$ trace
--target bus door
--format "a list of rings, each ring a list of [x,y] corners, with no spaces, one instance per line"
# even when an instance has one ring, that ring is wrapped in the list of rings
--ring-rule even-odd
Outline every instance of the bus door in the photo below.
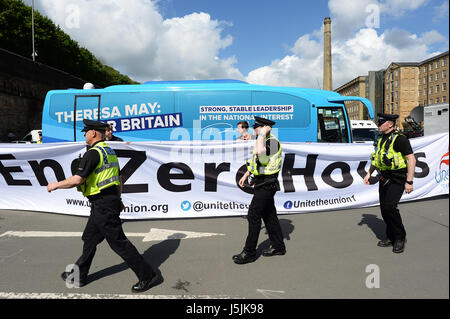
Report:
[[[74,141],[84,141],[84,133],[80,131],[84,128],[83,119],[99,120],[101,113],[100,103],[101,101],[101,95],[75,95],[74,102],[74,116],[73,123]]]
[[[318,107],[317,110],[318,121],[317,122],[317,142],[328,143],[349,143],[350,140],[349,135],[350,131],[347,125],[347,121],[345,119],[345,113],[342,107]]]

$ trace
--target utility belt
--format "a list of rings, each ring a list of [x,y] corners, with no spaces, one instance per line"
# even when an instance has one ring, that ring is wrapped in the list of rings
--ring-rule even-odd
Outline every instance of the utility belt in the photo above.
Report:
[[[98,194],[87,196],[87,197],[90,202],[94,202],[104,197],[105,196],[118,196],[118,186],[114,186],[116,185],[109,187],[102,190]]]
[[[254,181],[254,188],[275,188],[280,191],[280,188],[278,180],[278,173],[271,175],[261,175],[255,176]]]

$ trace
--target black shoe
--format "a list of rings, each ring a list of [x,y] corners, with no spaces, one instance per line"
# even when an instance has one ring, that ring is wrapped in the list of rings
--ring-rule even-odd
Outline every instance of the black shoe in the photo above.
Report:
[[[78,286],[75,285],[75,287],[82,287],[86,285],[87,283],[87,278],[80,278],[78,282]],[[68,282],[68,277],[73,273],[71,272],[66,272],[66,271],[61,274],[61,278],[67,283]],[[69,283],[71,284],[75,284],[75,278],[71,278],[70,280],[69,278]]]
[[[151,279],[147,280],[140,280],[139,282],[132,286],[131,291],[135,293],[138,293],[146,291],[153,287],[156,283],[158,281],[159,277],[157,274],[154,274],[154,275]]]
[[[384,240],[382,240],[378,242],[377,246],[382,247],[388,247],[392,246],[392,242],[388,239]]]
[[[402,240],[398,240],[394,242],[393,248],[393,252],[396,253],[401,253],[403,252],[405,247],[406,239]]]
[[[243,250],[240,254],[236,255],[233,256],[233,261],[237,264],[244,264],[248,263],[253,262],[257,259],[256,256],[256,254],[250,254],[244,251]]]
[[[269,247],[268,249],[264,250],[263,249],[262,255],[266,257],[268,257],[276,255],[285,255],[286,251],[285,249],[281,250],[273,248],[274,247]]]

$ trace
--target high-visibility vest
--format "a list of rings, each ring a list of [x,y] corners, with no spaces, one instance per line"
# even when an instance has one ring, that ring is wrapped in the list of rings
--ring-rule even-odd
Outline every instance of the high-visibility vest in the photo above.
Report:
[[[394,143],[397,138],[400,134],[398,131],[393,131],[390,136],[389,136],[382,145],[382,135],[379,136],[377,142],[375,146],[375,151],[371,155],[371,162],[373,166],[382,171],[391,170],[396,170],[408,167],[407,166],[407,160],[405,156],[400,152],[396,152],[394,149]]]
[[[85,197],[97,194],[102,190],[112,186],[120,186],[119,175],[119,163],[116,155],[113,149],[111,149],[103,140],[91,148],[99,153],[100,157],[100,161],[94,170],[79,187]]]
[[[270,134],[269,136],[266,136],[266,140],[273,139],[279,144],[279,148],[277,153],[268,156],[264,154],[259,156],[253,150],[253,154],[252,158],[247,161],[247,167],[248,171],[256,176],[259,175],[272,175],[278,173],[281,169],[282,155],[281,145],[278,139],[274,135]]]

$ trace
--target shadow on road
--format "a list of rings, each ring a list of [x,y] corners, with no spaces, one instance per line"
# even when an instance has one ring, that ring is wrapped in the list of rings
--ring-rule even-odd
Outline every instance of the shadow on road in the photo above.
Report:
[[[386,227],[384,221],[376,216],[377,215],[369,214],[363,214],[361,220],[358,224],[359,226],[366,225],[370,228],[375,235],[376,235],[377,239],[382,240],[386,239]]]
[[[178,248],[180,244],[181,238],[186,234],[174,234],[174,235],[163,241],[153,245],[146,250],[143,254],[145,261],[150,264],[154,271],[156,271],[160,279],[155,286],[159,285],[164,282],[164,279],[159,268]],[[105,277],[110,276],[125,270],[129,269],[128,265],[124,262],[119,264],[106,268],[91,274],[88,277],[88,283],[98,280]],[[173,240],[171,237],[173,236]]]

